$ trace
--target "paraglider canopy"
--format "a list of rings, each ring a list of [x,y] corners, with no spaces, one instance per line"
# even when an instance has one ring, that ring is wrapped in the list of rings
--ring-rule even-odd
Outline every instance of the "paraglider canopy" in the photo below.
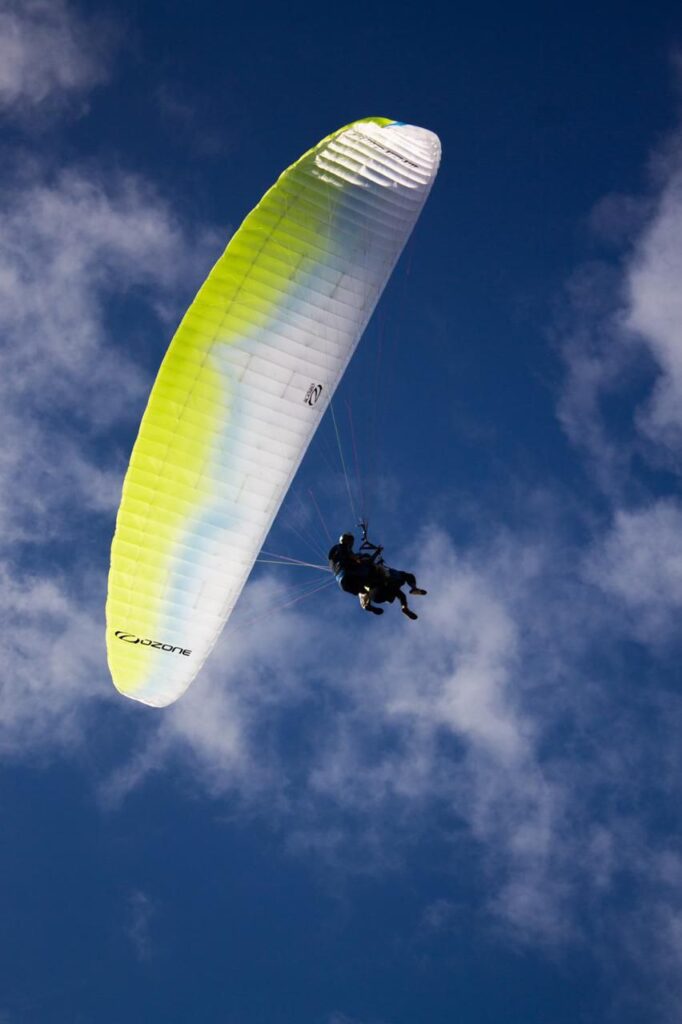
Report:
[[[427,130],[382,118],[367,118],[329,135],[284,172],[235,233],[186,313],[165,356],[145,411],[126,475],[113,543],[107,605],[107,651],[114,684],[125,695],[155,706],[168,705],[185,691],[211,650],[235,604],[291,481],[431,189],[440,159],[439,139]]]

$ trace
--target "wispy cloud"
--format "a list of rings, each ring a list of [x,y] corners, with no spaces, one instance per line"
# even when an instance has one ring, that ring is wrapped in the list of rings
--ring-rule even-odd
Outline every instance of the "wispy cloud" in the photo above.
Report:
[[[388,614],[375,631],[358,635],[352,619],[330,620],[340,595],[332,594],[330,610],[320,616],[296,610],[269,617],[267,629],[244,634],[229,629],[207,671],[184,699],[160,718],[157,729],[127,765],[119,768],[103,790],[107,797],[119,798],[167,759],[188,758],[193,778],[216,794],[230,794],[281,823],[291,851],[312,852],[339,870],[377,871],[400,861],[401,844],[413,842],[418,824],[437,802],[445,802],[480,847],[483,867],[492,880],[489,910],[524,932],[558,940],[568,927],[565,903],[568,893],[561,868],[567,797],[564,785],[539,763],[538,746],[543,736],[544,722],[526,707],[524,694],[538,687],[538,667],[524,680],[527,651],[521,616],[538,607],[529,592],[545,567],[540,558],[501,543],[489,563],[458,555],[446,535],[433,531],[424,536],[417,570],[431,588],[418,627]],[[286,734],[292,717],[309,723],[303,754],[293,761]],[[268,581],[252,589],[246,600],[271,606],[278,592]]]
[[[93,698],[107,696],[102,687],[101,624],[94,602],[75,600],[70,594],[71,588],[60,572],[49,574],[13,573],[6,564],[0,568],[0,609],[3,625],[0,647],[2,671],[0,729],[0,749],[4,755],[22,756],[31,748],[35,752],[60,746],[79,745],[83,734],[84,714]]]
[[[139,179],[130,175],[106,175],[72,169],[51,181],[44,176],[0,187],[0,228],[4,240],[0,252],[0,329],[4,343],[0,352],[0,413],[4,442],[0,466],[4,481],[1,511],[4,542],[49,535],[68,526],[68,508],[113,509],[121,475],[117,449],[96,445],[114,427],[138,419],[150,381],[133,356],[137,339],[117,336],[114,298],[138,289],[165,319],[169,309],[180,315],[177,303],[195,272],[193,262],[199,251],[206,264],[209,245],[189,237],[167,204]],[[167,319],[159,332],[159,347],[171,324]]]
[[[577,270],[567,291],[568,310],[561,332],[567,374],[559,405],[560,416],[569,436],[589,454],[592,468],[604,489],[621,500],[641,486],[636,460],[680,474],[682,371],[682,301],[678,282],[682,279],[682,142],[674,135],[656,156],[650,194],[641,198],[619,196],[599,205],[592,220],[598,238],[618,239],[621,226],[619,259],[588,263]]]
[[[141,890],[135,890],[129,895],[127,903],[128,916],[127,933],[137,958],[141,961],[148,961],[153,954],[153,946],[151,930],[153,919],[155,915],[155,906],[150,897]]]
[[[680,287],[682,271],[682,144],[676,139],[659,168],[659,174],[664,175],[664,181],[651,218],[635,247],[627,272],[627,303],[624,326],[635,334],[649,350],[656,363],[657,373],[653,391],[638,410],[637,425],[656,445],[669,450],[673,466],[679,470],[682,433],[682,295]]]
[[[82,96],[94,86],[107,79],[111,52],[115,46],[117,35],[112,23],[101,18],[94,21],[86,21],[64,0],[0,0],[0,110],[18,117],[34,117],[39,113],[53,111]]]
[[[358,1019],[354,1017],[351,1017],[342,1012],[334,1011],[327,1019],[326,1024],[387,1024],[387,1022],[374,1019],[371,1022],[367,1021],[362,1022]]]
[[[586,574],[605,594],[609,594],[620,603],[627,626],[641,641],[653,644],[678,637],[680,611],[682,607],[682,507],[674,499],[658,499],[634,509],[617,509],[609,531],[599,540],[586,558]]]

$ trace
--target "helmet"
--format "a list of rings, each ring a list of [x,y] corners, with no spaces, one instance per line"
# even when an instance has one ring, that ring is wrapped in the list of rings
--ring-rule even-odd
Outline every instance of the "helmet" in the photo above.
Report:
[[[338,540],[342,544],[346,544],[350,543],[351,546],[353,546],[355,539],[353,534],[347,533],[343,533]]]

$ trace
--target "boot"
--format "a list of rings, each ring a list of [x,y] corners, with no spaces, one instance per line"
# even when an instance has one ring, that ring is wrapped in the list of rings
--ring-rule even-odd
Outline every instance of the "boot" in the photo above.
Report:
[[[423,596],[427,594],[427,590],[419,588],[415,586],[410,589],[410,594]]]
[[[403,606],[401,609],[402,613],[412,620],[418,619],[418,615],[406,606]]]

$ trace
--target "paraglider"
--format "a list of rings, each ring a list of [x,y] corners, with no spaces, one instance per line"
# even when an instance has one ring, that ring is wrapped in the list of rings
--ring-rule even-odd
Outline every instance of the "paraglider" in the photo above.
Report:
[[[233,609],[301,461],[430,192],[440,161],[440,143],[431,131],[376,116],[355,122],[329,135],[284,172],[235,233],[184,316],[162,362],[143,417],[127,471],[112,546],[106,614],[108,662],[115,686],[126,696],[160,708],[181,697],[204,663]]]
[[[413,621],[419,617],[409,606],[402,587],[410,586],[410,594],[424,596],[428,591],[418,587],[415,575],[403,570],[396,570],[385,565],[382,555],[383,547],[369,542],[367,535],[367,523],[361,522],[363,538],[357,554],[354,550],[355,537],[349,533],[342,534],[338,543],[331,548],[328,555],[330,567],[342,591],[358,596],[362,609],[380,616],[384,610],[377,604],[390,603],[398,599],[403,613]]]

